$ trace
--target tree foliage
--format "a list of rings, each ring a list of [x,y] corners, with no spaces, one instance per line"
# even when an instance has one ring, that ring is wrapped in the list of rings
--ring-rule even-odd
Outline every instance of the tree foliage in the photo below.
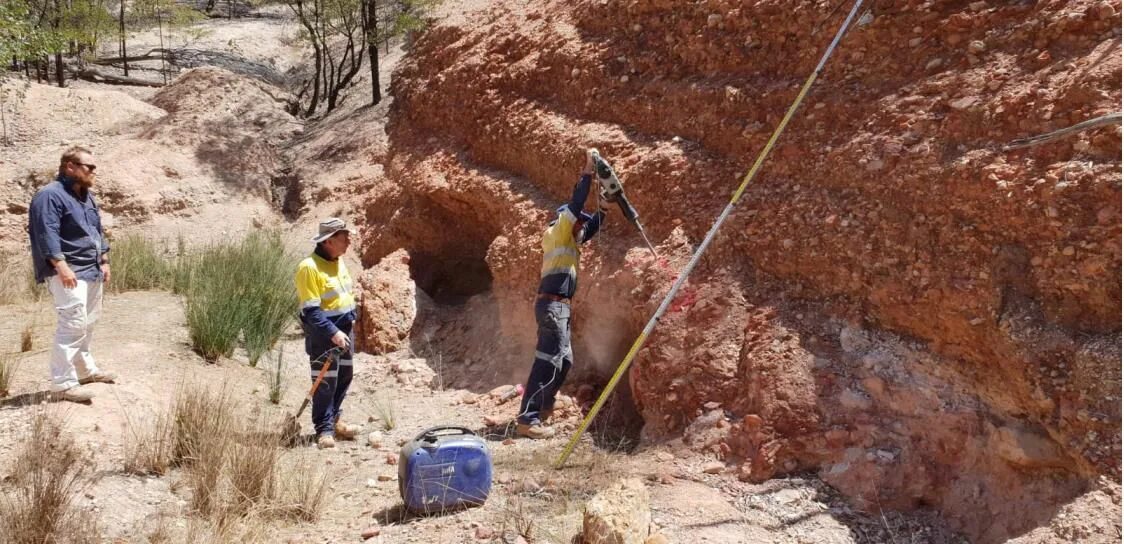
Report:
[[[75,46],[77,50],[71,51],[79,54],[96,52],[100,41],[113,34],[116,26],[107,0],[55,0],[55,9],[59,12],[60,25],[58,31],[65,42],[70,46]]]
[[[6,64],[10,62],[13,69],[18,69],[21,63],[28,72],[33,66],[37,77],[50,79],[50,64],[53,56],[57,83],[63,86],[64,61],[82,63],[96,56],[100,43],[115,38],[119,40],[119,53],[125,57],[125,35],[128,27],[136,29],[157,26],[160,30],[187,27],[204,16],[198,12],[173,0],[0,0],[0,59]]]
[[[66,42],[61,33],[42,23],[46,18],[46,14],[41,10],[34,10],[32,0],[6,0],[0,3],[0,57],[6,61],[10,59],[27,59],[40,58],[65,48]]]
[[[185,28],[205,18],[204,14],[187,5],[184,5],[173,0],[134,0],[130,2],[131,8],[130,22],[134,27],[143,28],[149,28],[153,26],[162,25],[171,28]]]

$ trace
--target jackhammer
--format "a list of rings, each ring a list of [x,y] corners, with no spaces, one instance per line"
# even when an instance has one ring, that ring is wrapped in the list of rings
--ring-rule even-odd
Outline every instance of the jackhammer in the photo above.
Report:
[[[658,254],[649,240],[639,219],[639,214],[628,200],[624,192],[623,185],[608,162],[602,158],[596,149],[591,149],[590,154],[593,160],[597,179],[600,185],[600,193],[603,200],[617,204],[628,221],[635,225],[644,241],[652,253],[654,257],[658,259]]]

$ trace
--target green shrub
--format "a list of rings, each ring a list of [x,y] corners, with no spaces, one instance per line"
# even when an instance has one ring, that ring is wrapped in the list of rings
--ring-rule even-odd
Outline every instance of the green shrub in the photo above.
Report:
[[[273,346],[296,313],[298,303],[292,281],[297,259],[284,250],[279,234],[271,232],[253,232],[238,244],[224,243],[210,246],[191,256],[178,274],[185,296],[187,320],[193,346],[205,358],[212,361],[222,356],[229,357],[241,338],[248,353],[251,364],[255,365],[262,355]]]
[[[249,280],[244,287],[243,323],[242,327],[243,339],[252,365],[257,363],[260,357],[273,346],[295,316],[298,309],[298,302],[293,281],[297,259],[283,249],[283,242],[276,232],[269,233],[255,232],[248,236],[242,246],[243,259],[247,262],[245,278]]]
[[[171,287],[174,279],[175,262],[170,259],[166,252],[161,249],[156,241],[139,234],[127,234],[123,238],[111,240],[111,280],[106,287],[110,292],[117,293],[134,290],[166,289]]]

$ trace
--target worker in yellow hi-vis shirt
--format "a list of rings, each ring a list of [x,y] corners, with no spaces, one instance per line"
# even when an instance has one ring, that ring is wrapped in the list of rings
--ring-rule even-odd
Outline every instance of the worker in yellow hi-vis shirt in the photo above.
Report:
[[[321,449],[335,447],[335,437],[348,440],[354,439],[360,427],[341,422],[342,404],[352,379],[353,369],[353,326],[356,320],[356,298],[353,294],[353,281],[341,257],[350,246],[350,231],[342,219],[330,218],[320,223],[318,235],[311,239],[316,245],[314,252],[299,263],[295,279],[301,307],[300,317],[305,334],[305,346],[311,362],[311,376],[314,381],[324,364],[333,364],[336,368],[329,368],[313,397],[311,415],[317,436],[317,444]],[[328,353],[334,348],[343,350],[338,357],[329,357]]]
[[[598,232],[605,219],[607,203],[599,195],[597,212],[590,214],[583,211],[591,188],[594,164],[593,155],[587,151],[587,159],[579,180],[573,190],[571,200],[558,209],[557,216],[548,226],[542,237],[543,258],[540,273],[540,282],[534,308],[538,330],[536,350],[517,418],[516,434],[534,439],[550,438],[555,431],[546,424],[552,414],[556,396],[573,364],[571,341],[571,299],[576,294],[580,253],[579,246],[593,238]]]

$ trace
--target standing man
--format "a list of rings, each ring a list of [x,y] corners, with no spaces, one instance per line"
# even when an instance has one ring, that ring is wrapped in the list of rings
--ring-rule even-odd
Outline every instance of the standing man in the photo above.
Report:
[[[51,390],[55,399],[76,402],[89,402],[93,397],[93,392],[81,386],[92,382],[113,383],[116,377],[114,373],[99,370],[90,351],[93,327],[100,313],[104,284],[110,280],[109,246],[105,238],[98,208],[91,189],[95,183],[96,166],[91,151],[81,147],[71,147],[61,156],[57,179],[42,188],[33,198],[29,210],[29,231],[35,278],[38,283],[46,283],[58,315],[58,324],[50,356]]]
[[[579,181],[574,188],[571,201],[559,208],[557,218],[549,224],[542,238],[543,258],[540,283],[534,308],[538,330],[535,356],[518,414],[516,431],[519,435],[535,439],[552,437],[555,431],[544,423],[551,416],[556,396],[573,364],[571,344],[571,300],[577,288],[577,277],[580,254],[579,245],[593,238],[604,220],[606,203],[599,198],[598,211],[593,215],[582,212],[592,185],[593,155],[587,152],[587,159]]]
[[[352,293],[353,282],[345,264],[340,258],[350,246],[350,231],[341,219],[331,218],[319,223],[319,233],[311,239],[316,245],[313,253],[299,264],[295,280],[301,307],[301,321],[305,334],[305,346],[311,362],[311,376],[314,381],[324,364],[331,364],[313,398],[311,415],[317,436],[317,446],[322,449],[335,447],[335,437],[349,440],[354,438],[360,428],[340,422],[343,401],[352,380],[353,366],[353,326],[356,319],[356,299]],[[337,355],[328,354],[334,347],[342,351]]]

